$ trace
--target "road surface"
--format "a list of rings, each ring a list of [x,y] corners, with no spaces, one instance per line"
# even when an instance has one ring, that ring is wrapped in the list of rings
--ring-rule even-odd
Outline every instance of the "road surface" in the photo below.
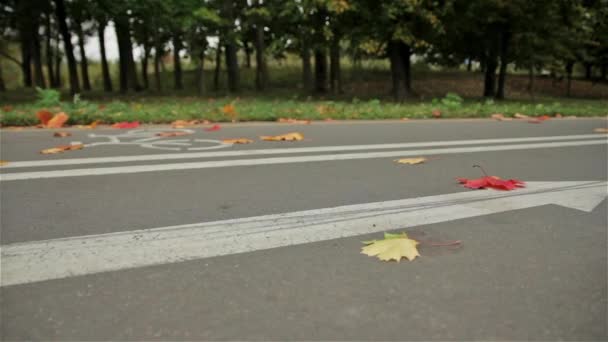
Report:
[[[607,135],[594,133],[594,128],[606,127],[606,119],[563,119],[534,124],[523,121],[458,120],[315,123],[308,125],[270,124],[227,124],[214,133],[194,127],[191,135],[158,139],[154,134],[171,127],[143,127],[137,130],[96,129],[90,130],[67,129],[73,136],[55,139],[50,130],[1,130],[1,159],[9,162],[0,168],[1,209],[1,327],[4,340],[566,340],[607,340]],[[421,246],[421,257],[412,262],[386,263],[360,254],[361,241],[379,238],[385,232],[406,232],[423,241],[462,241],[460,248]],[[510,192],[464,189],[455,178],[482,176],[477,164],[493,175],[524,180],[528,187]],[[261,142],[257,136],[301,131],[306,140],[295,142]],[[55,155],[38,155],[40,149],[81,142],[86,148]],[[394,158],[428,156],[425,165],[398,165]],[[219,140],[242,137],[257,140],[251,145],[224,145]]]

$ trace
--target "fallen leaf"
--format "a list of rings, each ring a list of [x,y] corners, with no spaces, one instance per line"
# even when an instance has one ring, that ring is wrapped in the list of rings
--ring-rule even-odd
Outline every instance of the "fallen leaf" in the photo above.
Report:
[[[408,121],[411,119],[404,117],[399,120],[403,121]]]
[[[41,110],[37,112],[36,115],[43,126],[46,126],[51,118],[53,117],[53,114],[49,111],[45,110]]]
[[[513,119],[509,117],[505,117],[502,113],[496,113],[491,115],[491,118],[500,121],[509,121]]]
[[[0,160],[0,166],[3,166],[8,164],[9,162],[8,161]]]
[[[101,121],[97,120],[88,125],[79,125],[75,126],[76,128],[85,129],[95,129],[100,122]]]
[[[515,118],[520,119],[525,119],[529,118],[529,116],[519,113],[515,113],[514,116]]]
[[[79,150],[84,148],[84,144],[75,144],[73,145],[64,145],[51,148],[42,150],[39,152],[42,154],[55,154],[70,150]]]
[[[440,118],[442,115],[441,111],[437,109],[436,109],[432,111],[432,116],[436,118]]]
[[[536,118],[537,119],[541,121],[543,121],[551,119],[551,117],[547,115],[543,115]]]
[[[165,137],[169,137],[180,136],[189,135],[192,133],[181,131],[169,131],[165,132],[160,132],[155,134],[156,136]]]
[[[383,261],[387,261],[394,260],[398,262],[404,257],[411,261],[420,255],[417,249],[418,241],[411,239],[409,239],[406,233],[394,234],[384,233],[384,240],[375,240],[362,242],[367,245],[362,248],[361,253],[370,256],[375,256]]]
[[[24,129],[23,127],[17,126],[6,126],[8,127],[4,127],[7,129],[16,131],[20,131]]]
[[[221,129],[221,126],[216,124],[216,125],[211,126],[211,127],[203,129],[206,131],[217,131]]]
[[[207,125],[212,123],[208,120],[203,120],[202,124]]]
[[[70,132],[56,132],[52,135],[55,137],[68,137],[72,135]]]
[[[63,112],[61,112],[56,114],[47,122],[46,127],[51,128],[61,128],[67,120],[68,120],[69,116]]]
[[[563,118],[563,115],[559,113],[557,113],[553,116],[556,118]]]
[[[222,107],[222,112],[226,115],[230,117],[232,122],[236,122],[237,114],[235,106],[231,103],[232,104],[228,104]]]
[[[13,107],[9,105],[6,105],[2,107],[2,110],[5,112],[9,112],[13,110]]]
[[[542,123],[542,120],[537,119],[534,119],[526,121],[529,123],[538,124]]]
[[[198,120],[192,120],[188,121],[184,120],[177,120],[171,123],[171,124],[173,128],[183,128],[195,125],[200,124],[200,121]]]
[[[119,122],[112,125],[111,127],[119,129],[127,129],[136,128],[140,126],[140,125],[139,121],[128,122],[124,121],[125,122]]]
[[[420,157],[418,158],[409,158],[395,159],[394,161],[400,164],[407,164],[412,165],[424,163],[427,159],[428,158]]]
[[[608,133],[608,128],[595,128],[593,131],[596,133]]]
[[[266,141],[299,141],[304,139],[304,137],[301,133],[295,132],[291,133],[288,133],[283,135],[271,136],[261,136],[260,139]]]
[[[525,187],[525,182],[515,179],[504,180],[498,177],[494,176],[486,176],[478,179],[472,179],[460,178],[456,179],[465,187],[473,189],[479,189],[492,188],[498,190],[513,190],[517,188]]]
[[[253,143],[253,140],[245,138],[237,138],[235,139],[225,139],[221,141],[225,144],[248,144]]]
[[[281,123],[298,124],[311,124],[311,120],[301,120],[289,118],[279,118],[277,121]]]

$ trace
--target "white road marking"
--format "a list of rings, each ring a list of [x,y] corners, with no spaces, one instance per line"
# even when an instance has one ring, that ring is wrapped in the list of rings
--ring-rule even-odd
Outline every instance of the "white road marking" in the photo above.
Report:
[[[232,151],[187,153],[181,153],[123,156],[107,157],[78,158],[49,160],[19,161],[14,161],[2,167],[2,169],[34,167],[40,167],[73,165],[152,161],[159,160],[190,159],[265,155],[307,153],[342,152],[351,151],[424,147],[466,145],[476,145],[510,143],[536,142],[549,141],[563,141],[585,139],[597,139],[602,137],[595,134],[552,136],[538,137],[512,138],[488,139],[462,140],[406,143],[333,146],[329,146],[294,148],[278,148]]]
[[[467,191],[449,194],[363,204],[203,223],[94,235],[12,244],[1,246],[1,286],[13,285],[163,264],[314,242],[454,220],[550,204],[554,204],[590,212],[606,197],[607,181],[581,181],[577,182],[529,182],[526,188],[508,192],[487,190]]]
[[[311,162],[349,160],[411,156],[482,152],[493,151],[526,150],[574,146],[603,145],[608,143],[606,139],[601,140],[589,140],[569,142],[556,142],[532,144],[521,144],[490,146],[483,146],[447,148],[379,152],[369,152],[345,154],[330,154],[306,156],[226,160],[185,163],[144,165],[122,166],[117,167],[95,168],[24,172],[0,174],[0,181],[9,181],[33,179],[91,176],[152,172],[214,168],[242,166],[298,163]]]

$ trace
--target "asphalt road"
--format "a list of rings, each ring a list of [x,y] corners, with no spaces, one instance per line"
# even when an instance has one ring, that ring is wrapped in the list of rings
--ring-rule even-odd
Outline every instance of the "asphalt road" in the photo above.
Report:
[[[608,336],[608,234],[606,190],[608,155],[606,136],[592,131],[607,124],[606,119],[561,119],[532,124],[522,121],[499,122],[486,120],[326,123],[307,125],[267,124],[232,124],[212,133],[193,127],[194,135],[159,139],[141,130],[136,138],[119,129],[73,130],[70,138],[55,138],[46,130],[1,131],[0,159],[10,162],[0,169],[0,200],[2,260],[1,320],[2,340],[548,340],[606,340]],[[422,246],[420,258],[412,262],[386,263],[360,254],[361,241],[381,237],[381,231],[410,232],[413,236],[434,241],[462,240],[461,248]],[[492,190],[465,190],[454,178],[482,176],[474,164],[482,164],[489,174],[528,181],[533,189],[540,182],[555,184],[555,189],[536,196],[514,190],[506,203],[485,200],[451,202],[441,209],[443,196],[494,196]],[[304,142],[260,142],[248,145],[220,146],[216,140],[302,131]],[[378,215],[350,220],[347,215],[370,214],[372,206],[389,210],[408,198],[415,207],[405,216]],[[86,143],[85,149],[54,155],[38,155],[40,149],[73,142]],[[392,160],[400,156],[430,156],[427,164],[396,165]],[[585,188],[571,190],[563,182],[595,182],[593,195]],[[285,224],[281,214],[308,211]],[[344,208],[325,222],[333,207]],[[166,145],[165,141],[182,139],[183,145]],[[213,226],[182,226],[217,221]],[[428,208],[414,205],[434,201]]]

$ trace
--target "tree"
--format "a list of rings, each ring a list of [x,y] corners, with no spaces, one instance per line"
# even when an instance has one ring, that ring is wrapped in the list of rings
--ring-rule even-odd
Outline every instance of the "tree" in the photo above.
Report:
[[[70,84],[70,93],[75,94],[80,92],[80,86],[78,78],[77,70],[76,61],[73,54],[73,47],[71,43],[71,37],[66,21],[66,13],[64,0],[53,0],[55,3],[55,7],[56,15],[59,26],[59,30],[63,39],[64,45],[64,52],[67,58]],[[61,68],[57,68],[58,71]]]

